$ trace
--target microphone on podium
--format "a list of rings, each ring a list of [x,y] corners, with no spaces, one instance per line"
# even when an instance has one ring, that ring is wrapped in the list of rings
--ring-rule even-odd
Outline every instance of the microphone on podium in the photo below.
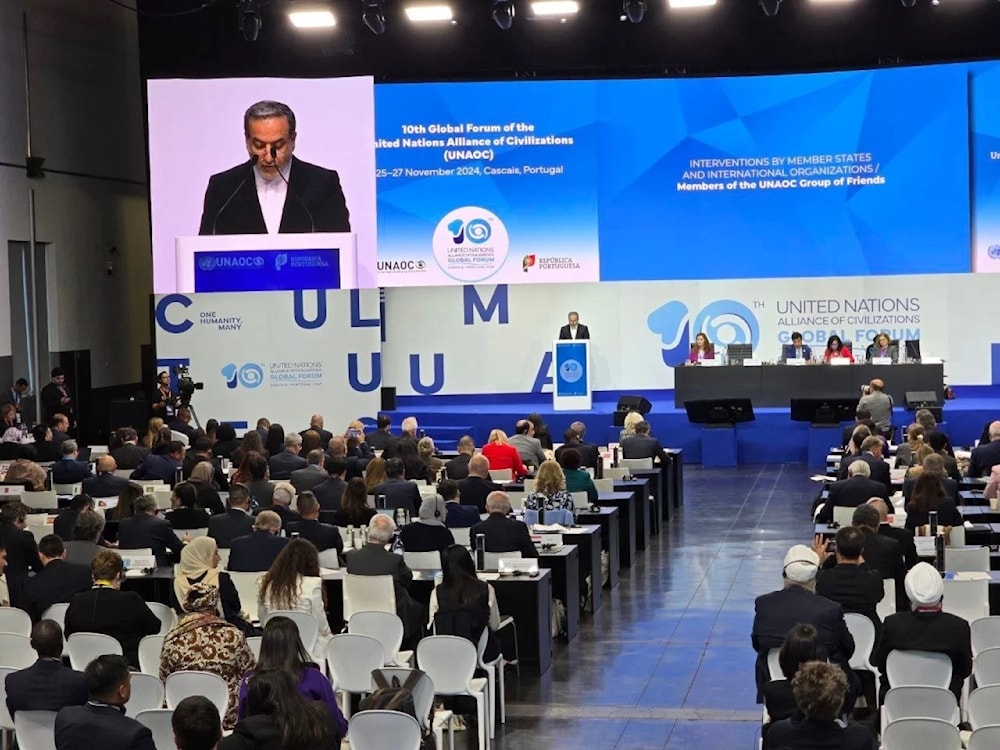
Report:
[[[224,203],[216,213],[213,219],[211,235],[217,235],[217,222],[219,217],[232,201],[243,187],[252,174],[253,167],[258,163],[260,157],[255,154],[250,157],[248,164],[248,168],[247,173]]]
[[[278,168],[278,174],[285,183],[289,191],[302,207],[306,213],[309,219],[311,227],[310,231],[315,234],[315,224],[313,216],[311,212],[299,194],[291,187],[289,182]],[[273,144],[270,148],[270,155],[273,163],[277,161],[277,149]]]

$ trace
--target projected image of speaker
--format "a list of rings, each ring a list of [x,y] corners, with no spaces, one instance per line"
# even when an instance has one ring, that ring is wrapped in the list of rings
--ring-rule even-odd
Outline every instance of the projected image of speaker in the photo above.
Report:
[[[613,425],[619,427],[624,426],[624,420],[628,413],[634,411],[639,413],[645,415],[651,411],[651,403],[646,397],[635,395],[626,395],[619,398],[614,415]]]

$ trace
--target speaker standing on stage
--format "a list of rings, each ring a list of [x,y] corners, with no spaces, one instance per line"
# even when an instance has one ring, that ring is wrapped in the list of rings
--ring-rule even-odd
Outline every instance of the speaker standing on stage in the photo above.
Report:
[[[579,323],[579,315],[576,311],[568,313],[568,324],[561,327],[559,335],[559,340],[582,340],[590,338],[588,326]]]
[[[349,214],[337,172],[293,158],[296,139],[296,120],[293,112],[285,103],[262,101],[251,106],[244,115],[246,147],[250,160],[211,177],[207,186],[199,235],[330,232],[350,232]]]

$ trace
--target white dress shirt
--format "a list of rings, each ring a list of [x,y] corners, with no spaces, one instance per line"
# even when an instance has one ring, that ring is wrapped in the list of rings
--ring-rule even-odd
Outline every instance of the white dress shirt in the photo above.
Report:
[[[577,337],[577,332],[578,328],[577,326],[573,326],[571,325],[569,329],[570,333],[570,338],[574,341]]]
[[[291,160],[280,171],[285,179],[278,175],[268,182],[262,175],[258,166],[254,168],[254,174],[258,199],[268,233],[276,235],[279,231],[285,202],[287,194],[287,181],[290,177]]]

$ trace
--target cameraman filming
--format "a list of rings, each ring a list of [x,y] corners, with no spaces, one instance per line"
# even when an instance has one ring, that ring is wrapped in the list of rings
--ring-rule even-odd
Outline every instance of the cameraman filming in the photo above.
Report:
[[[171,390],[170,377],[168,372],[162,370],[157,377],[157,386],[152,398],[152,405],[153,415],[164,420],[164,423],[169,423],[173,418],[179,405],[179,396]]]

